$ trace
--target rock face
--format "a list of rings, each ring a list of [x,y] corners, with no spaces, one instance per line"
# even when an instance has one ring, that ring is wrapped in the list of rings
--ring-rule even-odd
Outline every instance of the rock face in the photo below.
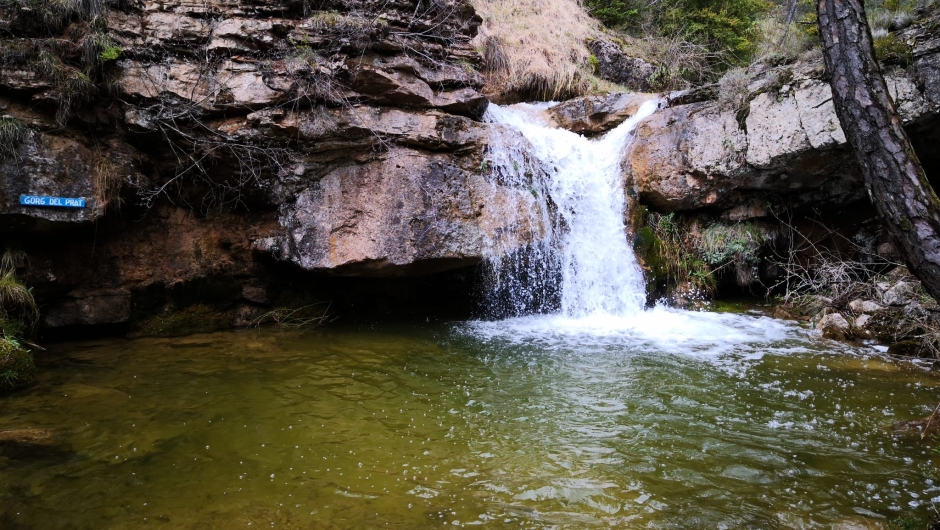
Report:
[[[441,270],[474,264],[492,251],[494,242],[502,235],[509,238],[509,248],[520,247],[545,235],[547,227],[542,226],[535,198],[527,191],[519,189],[504,190],[481,175],[453,167],[448,157],[404,149],[390,151],[380,163],[369,164],[367,168],[343,167],[329,173],[320,179],[317,186],[300,191],[295,202],[282,208],[281,225],[289,227],[284,235],[259,240],[254,247],[293,262],[305,269],[329,269],[335,273],[362,275],[394,275]]]
[[[653,88],[650,81],[658,69],[654,66],[640,59],[626,55],[620,45],[610,40],[601,38],[589,42],[588,46],[597,61],[597,73],[600,77],[625,86],[630,89],[642,92],[649,91]]]
[[[752,66],[747,73],[751,77],[741,107],[723,106],[717,101],[690,102],[689,94],[680,94],[672,105],[642,123],[623,167],[631,193],[655,209],[668,212],[704,208],[729,211],[757,197],[785,196],[792,207],[807,204],[846,204],[865,197],[858,166],[848,146],[833,108],[830,88],[825,79],[821,59],[815,63],[799,63],[771,68],[763,65]],[[925,162],[937,157],[931,138],[936,134],[940,101],[936,95],[938,83],[931,83],[940,62],[939,40],[921,35],[914,48],[914,63],[908,71],[897,68],[886,70],[886,79],[903,121],[909,126]],[[922,25],[905,31],[923,33]]]
[[[429,5],[411,1],[395,4],[330,2],[315,7],[300,0],[243,2],[161,0],[108,3],[106,32],[88,34],[86,4],[77,3],[73,11],[42,11],[51,21],[47,27],[35,26],[36,14],[24,2],[0,5],[5,53],[0,62],[0,126],[12,126],[9,144],[0,145],[0,248],[19,247],[31,257],[27,280],[42,301],[45,327],[123,323],[134,317],[149,292],[213,278],[265,278],[274,263],[285,262],[303,270],[350,276],[418,275],[473,265],[491,253],[520,247],[545,234],[532,193],[496,182],[483,161],[491,126],[480,121],[489,102],[482,95],[481,59],[470,43],[481,21],[466,0],[450,0]],[[86,198],[86,209],[20,207],[19,195],[45,195]],[[37,37],[51,32],[72,48]]]
[[[482,94],[481,58],[470,42],[481,22],[467,0],[381,4],[360,1],[313,4],[304,0],[111,2],[0,2],[0,248],[23,250],[29,257],[28,270],[19,271],[38,296],[47,328],[127,323],[141,313],[165,310],[161,292],[191,306],[209,294],[237,306],[241,322],[292,295],[296,278],[346,287],[337,277],[412,277],[474,265],[491,254],[513,251],[547,234],[541,214],[553,208],[528,187],[502,182],[488,166],[486,156],[494,126],[481,121],[488,103]],[[661,211],[714,208],[733,221],[768,215],[766,194],[779,194],[799,204],[850,203],[865,193],[833,112],[820,64],[752,69],[745,107],[731,109],[688,93],[642,123],[624,164],[630,194]],[[927,25],[904,30],[917,35],[911,72],[890,71],[890,84],[906,121],[932,139],[940,96],[940,45]],[[646,94],[614,94],[569,101],[549,111],[555,124],[588,135],[601,134],[634,115]],[[655,68],[626,56],[617,44],[596,40],[592,46],[602,76],[644,90]],[[83,197],[87,208],[61,209],[20,206],[20,195]]]

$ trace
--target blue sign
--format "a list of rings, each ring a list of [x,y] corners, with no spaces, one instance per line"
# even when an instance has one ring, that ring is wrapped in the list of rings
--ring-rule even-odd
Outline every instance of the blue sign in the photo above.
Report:
[[[47,207],[81,208],[85,207],[86,202],[84,198],[71,198],[57,197],[20,195],[20,204],[24,206]]]

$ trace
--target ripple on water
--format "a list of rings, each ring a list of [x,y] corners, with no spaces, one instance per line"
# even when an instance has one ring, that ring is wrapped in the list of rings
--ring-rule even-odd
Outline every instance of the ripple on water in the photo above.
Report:
[[[940,490],[934,483],[932,442],[900,436],[890,428],[898,420],[925,416],[937,399],[937,382],[930,373],[811,339],[791,324],[750,317],[688,313],[657,309],[636,324],[605,318],[591,323],[540,316],[500,323],[472,322],[449,327],[334,329],[307,336],[262,332],[216,334],[191,340],[98,341],[93,344],[59,345],[37,388],[4,399],[0,426],[50,428],[69,450],[13,460],[0,443],[0,522],[31,527],[57,527],[64,520],[79,528],[138,528],[146,523],[178,528],[249,526],[348,528],[391,526],[410,528],[457,524],[584,527],[595,525],[664,528],[771,527],[783,524],[822,529],[864,513],[889,516],[904,508],[926,513]]]

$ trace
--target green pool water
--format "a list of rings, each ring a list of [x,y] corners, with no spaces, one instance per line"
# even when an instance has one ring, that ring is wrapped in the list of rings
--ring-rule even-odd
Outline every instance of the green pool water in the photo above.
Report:
[[[716,349],[715,342],[655,341],[647,334],[562,333],[480,324],[337,326],[303,334],[253,330],[172,339],[104,340],[56,344],[41,356],[42,372],[35,388],[0,399],[0,429],[46,428],[55,434],[54,446],[0,453],[0,528],[22,528],[443,528],[471,526],[543,528],[828,528],[840,524],[869,524],[907,512],[928,516],[934,497],[940,497],[940,475],[932,441],[894,432],[895,422],[927,416],[940,398],[940,379],[925,369],[809,337],[805,331],[782,326],[775,335],[730,339],[732,346]],[[766,323],[767,319],[735,317],[734,329]]]

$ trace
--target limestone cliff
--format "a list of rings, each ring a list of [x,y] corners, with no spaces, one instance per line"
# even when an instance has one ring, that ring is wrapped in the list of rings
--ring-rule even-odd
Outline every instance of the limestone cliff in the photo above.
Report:
[[[696,92],[672,95],[668,107],[639,126],[636,140],[623,164],[629,191],[643,203],[662,211],[685,211],[706,208],[736,220],[766,215],[767,202],[784,201],[789,207],[846,205],[867,199],[858,166],[833,109],[831,92],[821,58],[776,67],[758,63],[748,70],[748,86],[738,94],[717,94],[723,87],[707,87]],[[935,147],[940,136],[940,38],[935,31],[937,13],[898,36],[912,45],[911,62],[905,67],[885,65],[885,78],[920,158],[931,174],[938,166],[940,154]]]
[[[455,270],[465,296],[473,282],[460,270],[495,252],[508,252],[545,236],[548,228],[536,212],[552,209],[527,186],[509,185],[493,175],[485,154],[496,126],[481,121],[489,101],[482,94],[481,57],[470,43],[481,21],[466,0],[340,1],[315,4],[302,0],[91,0],[44,3],[10,0],[0,3],[0,247],[21,249],[30,257],[23,277],[36,289],[47,328],[122,323],[209,299],[227,303],[229,322],[244,323],[260,311],[283,302],[310,283],[325,287],[327,295],[361,305],[362,293],[399,277],[421,296],[452,296],[448,281],[426,283],[427,274]],[[752,67],[747,88],[733,104],[717,101],[716,86],[666,97],[666,107],[641,124],[623,163],[627,193],[658,211],[705,211],[732,220],[766,216],[773,201],[799,206],[862,204],[867,199],[835,115],[821,63]],[[940,85],[940,44],[930,24],[920,24],[902,36],[914,45],[910,67],[886,72],[924,162],[936,168]],[[600,134],[633,114],[648,95],[619,94],[581,98],[558,105],[550,113],[555,125],[587,134]],[[85,197],[87,208],[63,209],[20,206],[20,195]],[[354,285],[341,277],[367,278]]]
[[[46,305],[47,326],[124,322],[130,317],[132,294],[156,286],[171,286],[210,277],[265,278],[275,259],[307,270],[346,275],[411,275],[477,264],[495,238],[511,249],[539,236],[544,228],[527,221],[535,200],[528,191],[503,186],[490,179],[483,162],[490,127],[480,121],[488,103],[481,93],[480,57],[470,44],[480,20],[466,1],[330,2],[315,5],[302,0],[222,1],[123,1],[41,5],[19,0],[2,3],[3,54],[0,60],[0,105],[8,131],[0,164],[0,239],[27,252],[31,259],[28,279]],[[85,209],[34,208],[18,204],[21,194],[87,198]]]

